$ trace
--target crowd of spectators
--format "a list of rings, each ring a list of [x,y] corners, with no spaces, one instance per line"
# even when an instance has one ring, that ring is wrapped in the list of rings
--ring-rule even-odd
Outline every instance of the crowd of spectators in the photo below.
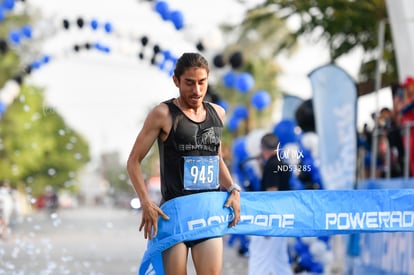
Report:
[[[403,83],[392,85],[391,89],[393,101],[393,109],[385,107],[378,112],[371,115],[375,125],[373,129],[369,129],[368,124],[365,124],[363,129],[359,136],[359,146],[365,149],[365,161],[363,162],[365,167],[365,177],[373,176],[377,178],[384,178],[389,177],[394,178],[407,176],[410,177],[414,176],[414,77],[407,77]],[[373,156],[376,156],[376,164],[375,175],[370,175]],[[373,138],[377,138],[376,146],[377,147],[373,147]]]

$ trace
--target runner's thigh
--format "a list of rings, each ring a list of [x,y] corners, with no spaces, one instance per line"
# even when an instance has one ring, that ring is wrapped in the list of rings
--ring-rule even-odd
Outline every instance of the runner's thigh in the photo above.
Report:
[[[223,255],[223,241],[221,237],[212,238],[202,242],[194,246],[191,251],[192,256],[195,268],[198,275],[204,275],[204,274],[208,275],[221,274],[222,269]]]

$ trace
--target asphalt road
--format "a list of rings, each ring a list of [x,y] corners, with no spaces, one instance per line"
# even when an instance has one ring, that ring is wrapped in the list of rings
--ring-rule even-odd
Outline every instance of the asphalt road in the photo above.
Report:
[[[21,221],[15,225],[9,237],[5,240],[0,239],[0,274],[115,274],[119,275],[126,274],[136,274],[142,257],[146,248],[146,241],[138,228],[141,219],[139,211],[109,207],[94,207],[87,208],[83,207],[79,208],[59,210],[57,214],[50,214],[46,212],[36,212],[28,216],[22,217]],[[223,274],[238,274],[242,275],[247,273],[247,258],[238,256],[235,248],[231,248],[225,245]],[[190,258],[188,275],[195,274]]]

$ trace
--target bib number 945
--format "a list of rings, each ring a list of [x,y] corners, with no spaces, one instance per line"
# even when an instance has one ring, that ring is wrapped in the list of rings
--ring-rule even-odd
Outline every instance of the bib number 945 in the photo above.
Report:
[[[206,190],[217,189],[219,185],[218,177],[219,171],[219,160],[218,156],[185,156],[184,159],[184,188],[187,190]]]

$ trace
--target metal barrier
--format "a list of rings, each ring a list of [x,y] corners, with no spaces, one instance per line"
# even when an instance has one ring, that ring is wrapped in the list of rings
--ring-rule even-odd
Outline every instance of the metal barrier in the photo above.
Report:
[[[374,128],[372,132],[372,149],[371,155],[370,178],[373,179],[378,178],[377,172],[378,172],[377,158],[378,156],[378,148],[381,144],[377,141],[381,138],[381,142],[385,143],[385,147],[384,164],[383,168],[385,176],[387,179],[391,178],[391,169],[392,161],[391,163],[392,151],[388,139],[386,135],[386,131],[383,129]],[[414,121],[410,121],[405,123],[401,129],[403,134],[404,152],[403,178],[407,179],[410,178],[410,154],[411,156],[410,150],[414,150],[410,145],[411,139],[411,130],[414,126]],[[366,152],[360,152],[358,156],[358,171],[365,171],[365,164],[362,160],[366,157]],[[366,178],[359,174],[358,178],[361,179]]]
[[[409,178],[410,176],[410,150],[412,150],[410,146],[411,138],[410,131],[413,126],[414,128],[414,121],[410,121],[405,123],[404,131],[405,143],[405,147],[404,166],[404,178]]]

